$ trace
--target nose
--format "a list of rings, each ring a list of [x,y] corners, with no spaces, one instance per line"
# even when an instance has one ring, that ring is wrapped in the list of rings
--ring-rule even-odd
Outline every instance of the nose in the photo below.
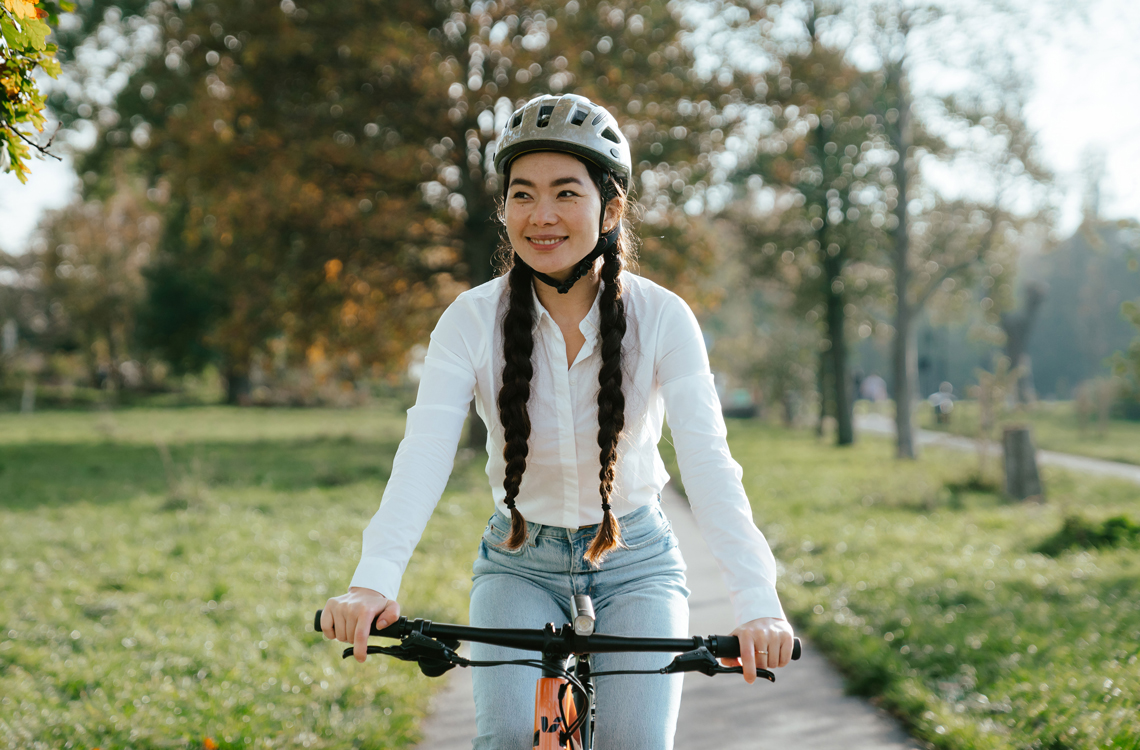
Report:
[[[539,197],[535,202],[531,215],[531,223],[538,226],[548,226],[557,222],[558,218],[554,205],[553,200],[543,197]]]

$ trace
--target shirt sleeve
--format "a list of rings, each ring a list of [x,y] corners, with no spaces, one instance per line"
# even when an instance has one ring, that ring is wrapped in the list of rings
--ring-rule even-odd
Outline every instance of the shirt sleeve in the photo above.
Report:
[[[738,625],[762,617],[785,618],[776,590],[776,563],[768,543],[753,521],[751,507],[742,485],[742,468],[731,456],[726,439],[727,433],[699,325],[688,306],[675,296],[662,310],[658,333],[656,377],[663,399],[683,481],[697,524],[717,561],[729,591]]]
[[[405,569],[440,498],[450,476],[463,424],[468,413],[476,382],[475,361],[484,337],[478,326],[478,320],[461,297],[446,309],[431,336],[415,404],[408,412],[404,437],[396,453],[390,478],[385,487],[379,508],[363,532],[362,556],[350,585],[372,589],[391,599],[398,598]]]

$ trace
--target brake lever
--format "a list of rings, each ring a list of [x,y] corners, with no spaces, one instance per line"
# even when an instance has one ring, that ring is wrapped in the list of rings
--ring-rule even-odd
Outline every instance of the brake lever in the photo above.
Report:
[[[703,646],[697,649],[679,654],[661,673],[668,674],[690,672],[700,672],[709,676],[728,673],[743,674],[742,666],[730,667],[722,666],[707,648]],[[761,668],[756,668],[757,676],[774,683],[776,677],[771,671]]]
[[[775,674],[766,669],[757,667],[756,670],[757,677],[762,678],[774,683],[775,681]],[[743,674],[743,668],[739,666],[735,667],[719,667],[718,673],[728,673]]]
[[[366,650],[366,654],[383,654],[407,661],[416,661],[424,675],[433,677],[439,676],[457,666],[467,666],[469,662],[454,651],[459,645],[457,641],[440,641],[417,632],[412,632],[401,640],[400,645],[391,647],[369,645]],[[354,647],[349,647],[342,652],[345,659],[354,655]]]

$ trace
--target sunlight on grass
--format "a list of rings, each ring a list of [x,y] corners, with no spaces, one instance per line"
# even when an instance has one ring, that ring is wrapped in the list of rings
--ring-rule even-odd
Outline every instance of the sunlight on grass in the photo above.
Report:
[[[198,409],[113,415],[122,429],[113,440],[91,439],[91,414],[44,414],[25,421],[25,444],[0,446],[4,485],[0,514],[0,748],[205,747],[208,739],[221,748],[314,747],[404,748],[414,741],[432,683],[412,664],[372,658],[364,667],[340,660],[340,646],[311,631],[313,611],[345,589],[359,556],[361,531],[377,505],[403,420],[400,411],[339,412]],[[489,508],[480,461],[463,458],[408,571],[402,602],[410,615],[465,622],[471,561]],[[196,501],[172,510],[159,452],[146,442],[154,429],[170,436],[175,470],[192,476],[191,458],[200,463]],[[67,441],[81,444],[82,468],[74,469]],[[83,500],[84,477],[96,479],[97,499]],[[29,476],[24,460],[59,468]],[[26,490],[19,498],[9,493],[14,485]]]
[[[887,441],[868,439],[846,450],[819,444],[812,434],[787,432],[752,423],[732,422],[729,433],[734,455],[746,469],[745,481],[757,518],[783,565],[781,596],[791,617],[847,673],[852,691],[880,699],[933,748],[1074,748],[1135,747],[1140,739],[1140,669],[1140,551],[1130,548],[1081,551],[1050,558],[1032,550],[1060,529],[1066,514],[1076,510],[1094,519],[1124,515],[1140,520],[1140,499],[1134,485],[1045,471],[1050,501],[1044,505],[1006,503],[995,494],[968,490],[976,464],[972,457],[929,450],[920,462],[897,462]]]

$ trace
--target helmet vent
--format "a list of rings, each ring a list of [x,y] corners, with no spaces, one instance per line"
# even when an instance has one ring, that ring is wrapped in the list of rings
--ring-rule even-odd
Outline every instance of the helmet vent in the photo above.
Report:
[[[515,115],[510,124],[511,129],[516,128],[521,124],[523,114],[521,111]]]
[[[605,112],[599,114],[591,121],[591,126],[595,126],[604,119]]]
[[[615,143],[620,143],[620,139],[617,135],[612,129],[608,127],[600,134],[605,138]]]
[[[571,117],[570,124],[577,126],[581,126],[585,120],[589,113],[586,111],[576,108]]]
[[[547,127],[549,124],[551,116],[555,108],[554,105],[545,105],[540,107],[537,120],[537,127]]]

